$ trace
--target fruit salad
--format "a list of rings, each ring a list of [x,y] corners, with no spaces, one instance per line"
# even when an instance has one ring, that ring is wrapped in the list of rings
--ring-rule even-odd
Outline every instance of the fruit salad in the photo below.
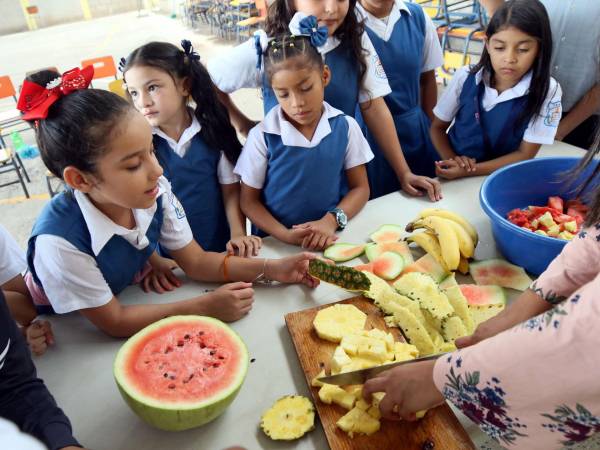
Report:
[[[537,234],[567,240],[571,240],[580,230],[585,220],[589,208],[578,199],[569,200],[565,200],[558,196],[552,196],[548,198],[547,206],[530,206],[525,209],[514,209],[507,214],[507,219],[514,224],[523,228],[528,229]]]

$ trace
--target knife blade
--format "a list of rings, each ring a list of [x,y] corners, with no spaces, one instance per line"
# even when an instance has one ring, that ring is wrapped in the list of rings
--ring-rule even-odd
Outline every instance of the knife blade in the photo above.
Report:
[[[425,361],[434,360],[450,352],[443,352],[419,358],[396,362],[359,370],[346,372],[334,375],[318,378],[318,381],[328,384],[339,385],[347,385],[364,384],[369,379],[374,377],[387,370],[400,366]]]

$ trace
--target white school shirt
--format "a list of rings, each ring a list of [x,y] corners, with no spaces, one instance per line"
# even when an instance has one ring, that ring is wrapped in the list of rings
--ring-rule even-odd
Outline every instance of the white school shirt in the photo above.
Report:
[[[99,269],[95,259],[91,256],[79,250],[64,238],[48,234],[37,235],[35,243],[34,265],[36,273],[52,306],[56,313],[66,313],[82,309],[102,306],[108,303],[114,295]],[[156,210],[157,203],[147,209],[133,209],[136,227],[130,230],[115,223],[95,207],[85,194],[74,190],[75,198],[80,208],[87,227],[91,232],[91,247],[96,256],[115,234],[121,236],[136,248],[141,250],[149,245],[146,234]],[[162,198],[163,222],[160,232],[159,243],[169,250],[177,250],[183,248],[194,239],[182,207],[172,192],[169,182],[163,176],[159,180],[159,194]]]
[[[243,88],[257,88],[262,87],[262,69],[257,69],[257,56],[253,37],[217,58],[211,59],[207,64],[207,68],[214,83],[220,90],[226,93],[231,93]],[[361,37],[362,46],[365,52],[365,60],[367,68],[362,84],[359,91],[358,102],[362,103],[390,94],[391,90],[383,66],[365,30]],[[319,52],[323,55],[335,49],[341,42],[336,36],[329,36],[325,45],[319,48]]]
[[[16,276],[25,272],[27,265],[23,250],[18,245],[14,239],[6,229],[0,224],[0,286],[11,280]]]
[[[412,14],[403,0],[395,0],[389,15],[383,18],[377,18],[370,13],[357,1],[356,8],[359,17],[363,18],[367,26],[379,37],[385,41],[389,41],[394,29],[395,24],[403,17],[401,11],[406,11],[409,15]],[[421,73],[433,70],[439,67],[443,64],[443,55],[436,28],[431,19],[423,10],[422,12],[425,18],[426,30],[423,48],[423,56],[421,64]]]
[[[553,144],[562,111],[561,103],[562,89],[555,79],[551,78],[548,93],[539,112],[530,121],[524,133],[523,140],[530,143],[539,144]],[[457,114],[459,107],[459,99],[464,83],[469,75],[470,67],[464,66],[457,71],[433,110],[436,117],[445,122],[451,122]],[[485,91],[482,101],[482,105],[485,111],[490,111],[499,103],[526,95],[529,91],[532,75],[529,71],[515,86],[499,94],[497,90],[489,86],[489,77],[483,75],[483,68],[475,74],[475,81],[478,85],[483,79],[485,86]]]
[[[256,189],[263,189],[268,163],[268,149],[264,137],[264,133],[280,135],[284,145],[311,148],[316,146],[327,136],[331,133],[329,119],[345,113],[330,106],[327,102],[323,102],[324,108],[320,120],[310,141],[301,133],[284,117],[280,105],[275,106],[260,123],[251,130],[234,170],[240,176],[243,183]],[[374,156],[358,124],[354,118],[345,116],[349,126],[348,133],[348,144],[345,155],[344,166],[346,170],[369,162]]]
[[[201,126],[194,113],[193,110],[189,110],[192,121],[191,125],[185,129],[180,137],[179,141],[176,141],[167,135],[158,127],[152,127],[152,133],[164,139],[177,155],[183,158],[191,146],[192,140],[201,130]],[[233,184],[239,182],[239,177],[233,173],[233,165],[227,158],[222,150],[218,164],[217,171],[218,179],[220,184]]]

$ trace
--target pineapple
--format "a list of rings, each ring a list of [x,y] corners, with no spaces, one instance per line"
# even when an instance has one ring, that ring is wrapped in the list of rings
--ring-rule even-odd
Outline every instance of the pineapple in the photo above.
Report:
[[[361,409],[355,407],[338,420],[337,425],[339,428],[346,432],[352,437],[353,437],[355,433],[370,435],[374,433],[380,429],[380,422]]]
[[[394,361],[403,361],[417,358],[419,356],[419,352],[416,346],[410,344],[399,342],[394,342]]]
[[[435,347],[433,342],[424,325],[407,309],[403,307],[398,307],[399,311],[394,314],[394,319],[410,343],[417,347],[420,354],[425,355],[431,354],[435,352]]]
[[[439,289],[437,283],[428,275],[417,272],[412,272],[403,276],[394,283],[394,287],[399,293],[407,296],[419,302],[421,308],[429,311],[435,318],[442,319],[452,314],[454,311],[446,296]]]
[[[362,399],[357,400],[354,407],[364,411],[368,411],[371,407],[371,405],[361,398]]]
[[[331,367],[332,374],[336,374],[342,372],[344,367],[352,363],[352,361],[341,346],[337,346],[335,350],[330,363]]]
[[[365,274],[351,267],[345,266],[336,266],[319,259],[314,259],[309,262],[309,274],[314,277],[328,283],[334,284],[347,290],[354,291],[364,291],[369,290],[370,282]]]
[[[377,420],[378,420],[381,418],[381,414],[378,406],[372,405],[367,409],[367,413],[372,417]]]
[[[447,288],[445,291],[444,291],[450,303],[454,309],[456,315],[460,317],[469,335],[473,333],[475,327],[474,322],[468,307],[468,303],[458,285]]]
[[[311,386],[316,387],[322,387],[324,383],[320,381],[318,379],[326,376],[325,370],[323,368],[311,381]]]
[[[452,316],[444,319],[442,326],[442,330],[444,337],[447,342],[454,342],[458,338],[464,336],[468,334],[467,330],[462,321],[458,316]]]
[[[375,301],[384,297],[386,293],[393,293],[393,288],[384,280],[370,272],[364,271],[363,273],[367,278],[369,280],[370,284],[369,288],[363,292],[364,296],[371,299]]]
[[[315,414],[313,405],[307,397],[293,395],[283,397],[276,401],[273,406],[262,415],[261,422],[261,427],[265,434],[274,440],[289,440],[298,439],[306,433],[314,428],[314,420]]]
[[[339,343],[344,335],[363,330],[365,326],[367,315],[354,306],[346,304],[337,304],[320,310],[314,318],[313,325],[319,337],[332,342]]]
[[[320,400],[324,403],[329,404],[334,403],[348,410],[352,409],[357,398],[353,394],[348,392],[337,385],[325,384],[321,388],[318,393]]]

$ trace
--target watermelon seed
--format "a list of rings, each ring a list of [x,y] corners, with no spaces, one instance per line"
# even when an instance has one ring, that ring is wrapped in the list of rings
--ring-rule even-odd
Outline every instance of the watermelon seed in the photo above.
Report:
[[[175,389],[175,387],[176,387],[174,383],[170,383],[168,386],[169,389]]]
[[[204,333],[204,331],[201,331],[197,334],[200,336],[202,336]]]
[[[183,347],[184,343],[184,341],[183,340],[179,340],[177,343],[178,348],[179,347]]]
[[[170,346],[169,346],[165,349],[164,353],[167,354],[171,352],[172,350],[173,352],[173,348]]]
[[[165,372],[163,375],[165,379],[166,378],[168,377],[168,373]]]
[[[257,360],[254,358],[253,358],[249,361],[252,363],[253,363]],[[220,357],[220,359],[225,359],[222,357]]]
[[[219,357],[218,355],[218,359],[220,360],[224,360],[226,358],[220,355]]]
[[[207,369],[208,368],[204,367],[201,369],[205,372]]]
[[[188,377],[188,378],[183,380],[183,383],[186,384],[194,377],[194,375],[192,372]]]
[[[190,339],[190,335],[188,334],[187,333],[184,337],[185,340],[186,338],[186,340]]]
[[[214,363],[211,365],[215,368],[219,367],[221,365],[218,363]]]
[[[215,350],[212,350],[209,352],[210,356],[214,356],[216,352]]]
[[[200,344],[200,348],[202,349],[206,348],[206,346],[202,341]]]

